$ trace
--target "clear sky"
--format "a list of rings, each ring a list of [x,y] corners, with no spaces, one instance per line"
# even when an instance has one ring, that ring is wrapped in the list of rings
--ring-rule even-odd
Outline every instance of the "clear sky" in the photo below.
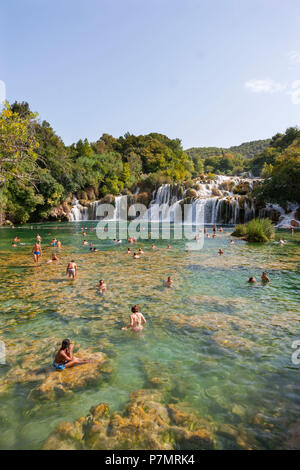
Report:
[[[32,109],[51,124],[67,145],[83,137],[95,142],[104,132],[118,137],[128,131],[135,134],[157,132],[182,139],[184,148],[195,146],[230,146],[246,141],[269,137],[299,123],[300,101],[300,0],[9,0],[1,4],[0,57],[0,79],[6,84],[6,96],[9,101],[28,101]]]

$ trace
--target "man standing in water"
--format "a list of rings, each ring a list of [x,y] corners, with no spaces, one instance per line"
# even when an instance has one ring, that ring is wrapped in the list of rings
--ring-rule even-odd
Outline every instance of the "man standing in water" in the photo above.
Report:
[[[32,250],[32,251],[34,255],[34,261],[37,262],[39,261],[39,257],[41,256],[42,251],[41,246],[39,242],[35,242],[34,246]]]
[[[72,261],[68,263],[66,271],[66,274],[68,274],[69,278],[74,279],[76,279],[75,278],[77,274],[77,266],[74,260],[70,260]]]

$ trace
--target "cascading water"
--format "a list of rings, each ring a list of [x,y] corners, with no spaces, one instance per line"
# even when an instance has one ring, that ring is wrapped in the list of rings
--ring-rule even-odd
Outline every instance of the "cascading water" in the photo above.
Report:
[[[217,175],[214,180],[204,181],[196,181],[190,192],[190,194],[183,184],[163,184],[153,191],[152,195],[152,199],[143,218],[156,222],[161,221],[173,221],[175,212],[179,218],[184,204],[191,204],[187,211],[189,216],[197,214],[201,210],[204,214],[204,223],[209,225],[218,224],[232,224],[243,223],[248,221],[255,217],[255,210],[254,201],[248,196],[244,196],[232,190],[240,185],[247,185],[252,189],[255,179]],[[70,221],[85,220],[95,220],[99,219],[98,208],[102,201],[95,201],[90,203],[88,207],[83,207],[75,197],[73,203],[73,207],[70,214]],[[126,218],[126,209],[123,205],[123,201],[127,203],[127,196],[116,196],[114,204],[115,208],[113,214],[112,220],[121,220]],[[139,195],[139,190],[137,187],[135,195]]]
[[[88,208],[83,206],[79,203],[78,199],[74,198],[73,199],[72,203],[73,205],[71,211],[69,215],[69,219],[70,221],[74,221],[89,220],[88,212]]]

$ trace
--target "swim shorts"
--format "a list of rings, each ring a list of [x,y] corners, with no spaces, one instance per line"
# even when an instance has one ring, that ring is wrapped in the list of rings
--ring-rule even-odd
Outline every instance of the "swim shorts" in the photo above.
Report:
[[[58,364],[54,361],[52,365],[56,370],[64,370],[65,368],[65,364]]]

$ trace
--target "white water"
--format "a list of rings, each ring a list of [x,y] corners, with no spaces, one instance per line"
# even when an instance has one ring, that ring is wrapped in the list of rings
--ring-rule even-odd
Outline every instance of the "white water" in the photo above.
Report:
[[[161,221],[173,221],[176,213],[178,218],[183,208],[183,203],[189,202],[190,206],[187,211],[187,215],[186,220],[194,214],[194,219],[199,217],[199,212],[203,211],[203,222],[208,225],[219,224],[229,224],[246,223],[257,215],[253,199],[232,192],[233,187],[241,183],[248,183],[252,190],[255,179],[248,178],[217,175],[214,180],[207,183],[196,181],[192,190],[193,197],[190,197],[188,201],[184,201],[185,197],[189,194],[182,184],[166,184],[162,185],[152,192],[152,199],[147,210],[143,218],[156,222]],[[91,202],[88,207],[83,207],[76,198],[73,198],[73,206],[69,218],[70,221],[91,220],[100,220],[100,201]],[[266,217],[272,211],[276,211],[281,214],[277,227],[290,227],[290,222],[295,219],[295,213],[298,208],[295,204],[288,204],[286,213],[278,204],[267,204],[266,208],[259,212],[259,216]],[[110,220],[126,220],[127,210],[127,196],[115,196],[114,210]],[[135,195],[139,193],[138,187]]]
[[[287,205],[286,212],[280,205],[273,203],[268,203],[265,210],[264,208],[262,212],[266,214],[271,211],[276,211],[280,213],[281,214],[278,221],[276,225],[277,228],[290,228],[292,224],[293,221],[296,221],[296,223],[300,223],[299,222],[296,218],[295,214],[298,209],[299,209],[299,205],[294,203],[287,203]]]
[[[72,202],[73,206],[69,215],[69,220],[72,221],[89,220],[88,208],[81,205],[78,200],[74,196]]]

